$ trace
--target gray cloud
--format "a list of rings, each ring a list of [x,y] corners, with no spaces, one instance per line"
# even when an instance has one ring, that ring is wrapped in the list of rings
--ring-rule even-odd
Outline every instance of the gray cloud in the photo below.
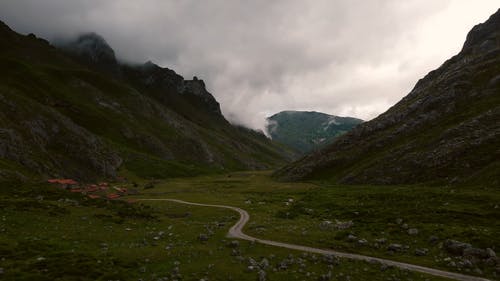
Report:
[[[470,1],[448,0],[380,0],[250,1],[216,0],[202,1],[186,0],[182,1],[88,0],[18,0],[0,2],[0,18],[16,30],[23,33],[32,32],[48,39],[75,35],[82,32],[94,31],[105,37],[121,59],[134,62],[152,61],[175,70],[185,77],[196,76],[204,79],[209,89],[220,102],[225,115],[230,121],[261,129],[266,116],[285,109],[316,110],[338,115],[348,115],[366,119],[373,118],[408,93],[417,80],[459,50],[467,32],[473,25],[484,20],[498,8],[493,0]]]

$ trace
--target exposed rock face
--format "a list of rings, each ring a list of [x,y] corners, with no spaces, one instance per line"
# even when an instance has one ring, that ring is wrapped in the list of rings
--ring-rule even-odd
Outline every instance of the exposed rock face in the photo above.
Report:
[[[183,93],[189,95],[193,95],[201,99],[204,104],[204,107],[208,109],[211,112],[217,115],[221,115],[222,117],[222,112],[221,112],[219,103],[215,99],[206,89],[204,81],[197,79],[189,80],[184,81],[184,89]]]
[[[69,176],[77,178],[85,177],[91,171],[96,171],[100,175],[110,177],[115,176],[116,170],[122,163],[121,157],[105,145],[102,140],[83,128],[74,123],[65,116],[55,111],[39,105],[32,101],[25,100],[21,104],[16,98],[14,93],[0,94],[0,120],[5,121],[9,119],[9,123],[5,122],[0,131],[0,158],[20,164],[36,173],[48,174],[54,176]],[[28,110],[36,113],[27,118]],[[65,171],[61,174],[54,171]]]
[[[454,183],[459,182],[478,182],[488,184],[499,184],[500,174],[500,121],[500,51],[500,11],[497,11],[488,21],[475,27],[469,32],[467,39],[461,52],[421,79],[407,96],[380,116],[359,126],[324,149],[287,166],[277,172],[277,176],[284,179],[295,180],[317,178],[330,179],[345,183],[400,184],[428,182]]]

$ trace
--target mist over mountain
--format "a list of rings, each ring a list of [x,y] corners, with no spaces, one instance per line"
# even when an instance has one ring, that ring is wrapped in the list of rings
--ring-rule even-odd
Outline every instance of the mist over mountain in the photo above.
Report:
[[[340,116],[352,116],[365,120],[370,120],[386,110],[410,91],[414,81],[460,50],[463,35],[476,23],[482,21],[498,8],[498,1],[492,0],[471,1],[451,0],[436,1],[429,0],[397,2],[393,0],[365,1],[362,5],[356,1],[334,0],[302,1],[298,0],[254,1],[204,1],[188,0],[180,1],[148,0],[144,2],[133,1],[65,0],[21,0],[17,1],[0,1],[0,16],[15,30],[23,34],[34,33],[52,42],[53,38],[66,38],[90,31],[100,34],[109,42],[120,60],[137,63],[150,60],[162,67],[168,67],[187,78],[197,76],[204,79],[207,86],[221,105],[221,109],[228,121],[256,129],[264,130],[266,116],[285,110],[309,110],[333,113]]]

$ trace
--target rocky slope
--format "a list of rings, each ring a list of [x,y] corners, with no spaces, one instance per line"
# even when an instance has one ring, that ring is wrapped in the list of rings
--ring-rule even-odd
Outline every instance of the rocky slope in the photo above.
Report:
[[[65,43],[62,50],[33,35],[24,36],[13,32],[6,24],[0,23],[0,180],[28,179],[33,176],[68,177],[82,179],[113,177],[118,174],[152,178],[183,176],[229,170],[270,168],[284,163],[294,156],[293,152],[281,145],[273,143],[262,134],[232,126],[222,115],[217,101],[207,90],[203,81],[198,79],[186,80],[175,72],[149,62],[142,65],[124,65],[117,60],[111,47],[97,34],[86,34],[73,41]]]
[[[303,153],[306,153],[324,146],[332,142],[337,137],[347,132],[364,121],[349,117],[340,117],[318,112],[296,111],[282,111],[267,118],[267,124],[266,128],[268,133],[272,139],[287,145]]]
[[[462,50],[436,70],[432,71],[419,81],[407,96],[380,116],[355,128],[321,151],[311,154],[283,168],[276,173],[279,178],[292,180],[307,179],[324,179],[347,183],[392,184],[404,184],[429,182],[453,183],[458,182],[499,185],[500,175],[500,9],[484,23],[476,26],[470,31]]]

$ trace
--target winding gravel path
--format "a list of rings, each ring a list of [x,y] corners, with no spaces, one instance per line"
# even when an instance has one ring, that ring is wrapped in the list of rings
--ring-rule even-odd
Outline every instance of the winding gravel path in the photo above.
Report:
[[[292,244],[284,243],[276,241],[260,239],[244,234],[242,230],[245,225],[249,220],[250,217],[247,211],[237,207],[222,205],[205,204],[189,202],[175,199],[138,199],[145,201],[167,201],[197,206],[223,208],[230,209],[239,213],[240,214],[240,218],[237,223],[230,228],[227,237],[253,241],[263,244],[285,248],[307,252],[328,255],[333,255],[339,257],[365,261],[376,261],[383,264],[409,270],[452,279],[456,280],[471,281],[491,281],[488,279],[445,271],[422,266],[373,257],[363,255],[340,252],[333,250],[316,248]]]

